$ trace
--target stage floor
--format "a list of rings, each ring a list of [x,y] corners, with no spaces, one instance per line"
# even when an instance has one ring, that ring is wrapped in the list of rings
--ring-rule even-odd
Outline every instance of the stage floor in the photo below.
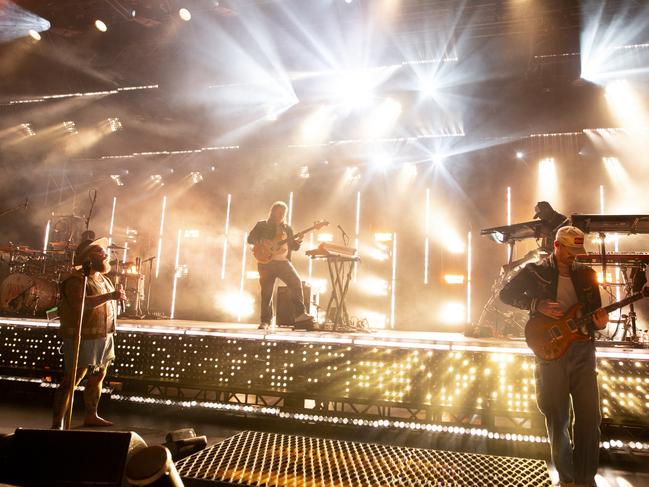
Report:
[[[120,318],[117,327],[118,333],[132,331],[161,334],[185,334],[191,336],[216,336],[243,339],[316,343],[345,344],[350,345],[421,349],[426,350],[448,350],[478,352],[509,353],[527,355],[532,355],[532,351],[527,347],[523,338],[482,338],[468,337],[458,332],[408,331],[377,329],[365,332],[305,331],[282,326],[267,330],[259,330],[257,324],[249,323],[217,322],[182,320],[145,320]],[[603,358],[619,358],[649,360],[649,348],[644,344],[629,342],[597,342],[597,355]],[[58,321],[49,322],[44,319],[9,317],[0,317],[0,324],[31,326],[58,327]]]

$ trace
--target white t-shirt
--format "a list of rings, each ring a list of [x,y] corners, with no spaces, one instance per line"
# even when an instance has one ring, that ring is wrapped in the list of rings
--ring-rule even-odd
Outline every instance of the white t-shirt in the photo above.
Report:
[[[557,297],[557,301],[561,306],[565,313],[573,306],[578,303],[578,300],[571,277],[569,276],[561,276],[561,274],[558,278]]]

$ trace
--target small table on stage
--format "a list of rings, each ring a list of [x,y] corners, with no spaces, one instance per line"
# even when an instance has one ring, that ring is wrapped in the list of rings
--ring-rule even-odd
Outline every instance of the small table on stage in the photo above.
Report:
[[[351,325],[345,302],[355,263],[359,262],[360,258],[354,255],[344,255],[327,251],[322,248],[318,248],[307,252],[307,254],[312,260],[321,259],[326,260],[328,266],[332,290],[331,296],[327,306],[325,315],[327,319],[331,319],[334,331],[338,331],[339,327],[347,327]]]

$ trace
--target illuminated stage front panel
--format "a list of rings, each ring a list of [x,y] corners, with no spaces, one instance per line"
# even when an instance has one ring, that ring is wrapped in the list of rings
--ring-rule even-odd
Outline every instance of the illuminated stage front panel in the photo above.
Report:
[[[370,335],[284,332],[268,333],[246,328],[194,329],[137,326],[126,324],[119,327],[116,339],[116,359],[109,372],[116,399],[221,409],[263,413],[290,419],[310,418],[343,423],[428,429],[461,428],[471,434],[505,436],[534,442],[545,441],[544,421],[536,406],[534,383],[535,358],[522,344],[490,340],[472,341],[451,335],[445,342],[441,333],[427,335],[384,332]],[[600,349],[598,363],[603,416],[610,423],[623,426],[649,426],[649,404],[646,399],[649,389],[649,355],[643,350]],[[54,375],[62,366],[56,326],[47,326],[45,322],[3,319],[0,325],[0,368],[5,378],[36,378]],[[187,401],[187,389],[195,390],[200,400]]]

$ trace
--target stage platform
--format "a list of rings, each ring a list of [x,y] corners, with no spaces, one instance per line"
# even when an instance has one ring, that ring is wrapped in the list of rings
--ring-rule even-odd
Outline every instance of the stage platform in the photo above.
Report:
[[[112,400],[136,404],[199,409],[235,415],[258,416],[282,420],[379,429],[419,431],[483,439],[494,442],[517,442],[540,446],[547,443],[543,418],[536,406],[534,391],[535,358],[522,340],[473,338],[454,333],[378,330],[367,333],[348,333],[317,331],[295,331],[287,328],[260,330],[253,324],[121,319],[116,337],[116,359],[109,371],[108,386]],[[610,344],[598,347],[598,368],[604,427],[603,448],[649,453],[649,349]],[[0,380],[31,383],[43,388],[56,387],[62,366],[58,324],[36,319],[0,318]]]
[[[120,318],[117,328],[118,333],[127,332],[197,336],[210,336],[231,338],[312,343],[326,343],[365,346],[375,346],[414,349],[504,353],[509,353],[533,356],[532,352],[527,346],[522,338],[484,338],[468,337],[461,333],[448,332],[405,331],[386,329],[374,329],[368,332],[305,331],[293,329],[289,327],[275,327],[271,330],[259,330],[257,324],[249,323],[198,321],[184,320],[155,320]],[[597,357],[612,358],[649,360],[649,347],[629,342],[597,342]],[[58,321],[49,321],[44,319],[9,317],[0,317],[0,325],[31,326],[58,329]]]

